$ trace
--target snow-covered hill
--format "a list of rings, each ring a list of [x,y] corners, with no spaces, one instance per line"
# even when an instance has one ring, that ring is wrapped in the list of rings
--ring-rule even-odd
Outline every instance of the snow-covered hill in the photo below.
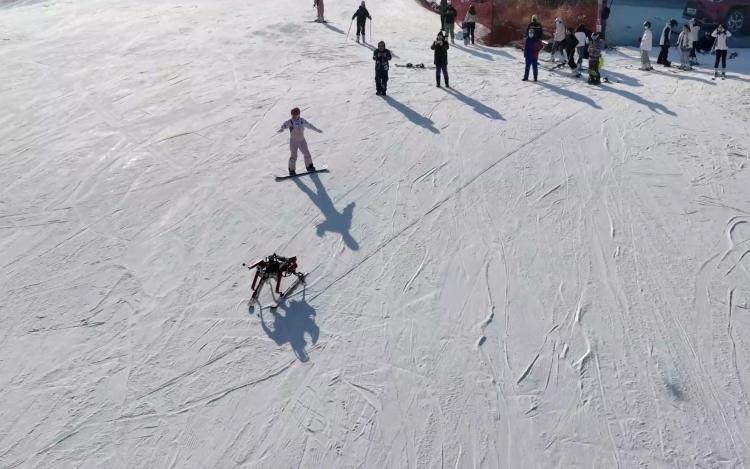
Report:
[[[608,75],[618,83],[595,88],[561,73],[542,71],[540,84],[521,83],[522,64],[518,50],[456,46],[449,51],[452,91],[435,88],[433,71],[392,67],[388,98],[375,97],[371,51],[345,38],[357,1],[326,0],[327,25],[314,23],[309,3],[294,0],[212,1],[80,0],[43,2],[3,9],[0,18],[0,344],[0,467],[352,468],[744,467],[750,463],[750,137],[750,92],[747,50],[730,63],[730,79],[713,81],[707,68],[682,74],[637,72],[637,51],[624,49],[607,56]],[[399,63],[432,63],[429,47],[440,21],[411,0],[371,0],[374,41],[384,39]],[[274,252],[298,256],[302,270],[312,271],[308,287],[273,311],[247,308],[251,275],[240,264]],[[329,166],[332,173],[276,183],[271,175],[285,172],[289,136],[275,133],[294,105],[324,133],[307,135],[316,164]],[[273,300],[266,289],[259,302],[266,306]]]

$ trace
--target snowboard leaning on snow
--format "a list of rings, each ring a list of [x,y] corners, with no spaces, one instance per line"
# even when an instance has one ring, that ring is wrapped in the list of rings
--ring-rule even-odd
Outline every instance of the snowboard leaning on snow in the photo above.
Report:
[[[331,171],[326,167],[321,167],[312,171],[298,172],[293,175],[288,174],[284,175],[276,175],[275,178],[276,181],[280,181],[291,178],[318,173],[327,173]]]

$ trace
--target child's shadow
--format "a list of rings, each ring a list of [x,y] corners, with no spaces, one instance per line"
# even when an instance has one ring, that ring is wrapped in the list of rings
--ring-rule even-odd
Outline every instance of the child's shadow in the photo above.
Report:
[[[339,213],[321,182],[319,175],[313,173],[310,177],[315,185],[315,192],[304,184],[297,178],[293,179],[294,183],[313,201],[325,217],[324,221],[317,225],[316,232],[319,237],[324,236],[326,232],[331,232],[340,233],[347,247],[352,250],[358,250],[359,246],[357,242],[352,236],[349,231],[351,227],[352,220],[355,203],[351,202]]]
[[[303,299],[286,303],[280,303],[279,307],[282,311],[270,310],[273,320],[272,328],[267,324],[261,314],[261,324],[263,329],[272,340],[278,345],[289,343],[293,350],[296,357],[302,362],[306,362],[309,358],[305,348],[307,344],[305,334],[309,336],[313,346],[317,343],[320,331],[314,320],[316,314],[314,309]]]

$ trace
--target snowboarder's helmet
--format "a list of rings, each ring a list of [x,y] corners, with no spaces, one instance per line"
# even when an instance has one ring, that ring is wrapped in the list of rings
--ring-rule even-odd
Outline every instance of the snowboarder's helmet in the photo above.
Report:
[[[301,112],[299,108],[296,107],[291,110],[291,114],[292,116],[296,116],[300,115]]]
[[[643,26],[649,28],[651,28],[651,22],[649,21],[645,21],[647,22],[644,22]]]

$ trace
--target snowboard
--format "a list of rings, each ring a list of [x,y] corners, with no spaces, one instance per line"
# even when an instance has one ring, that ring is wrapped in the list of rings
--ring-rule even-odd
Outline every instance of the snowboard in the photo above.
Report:
[[[309,175],[317,173],[327,173],[331,171],[326,167],[320,167],[313,171],[298,172],[294,175],[288,175],[290,174],[282,175],[276,175],[275,178],[276,181],[280,181],[301,176]]]

